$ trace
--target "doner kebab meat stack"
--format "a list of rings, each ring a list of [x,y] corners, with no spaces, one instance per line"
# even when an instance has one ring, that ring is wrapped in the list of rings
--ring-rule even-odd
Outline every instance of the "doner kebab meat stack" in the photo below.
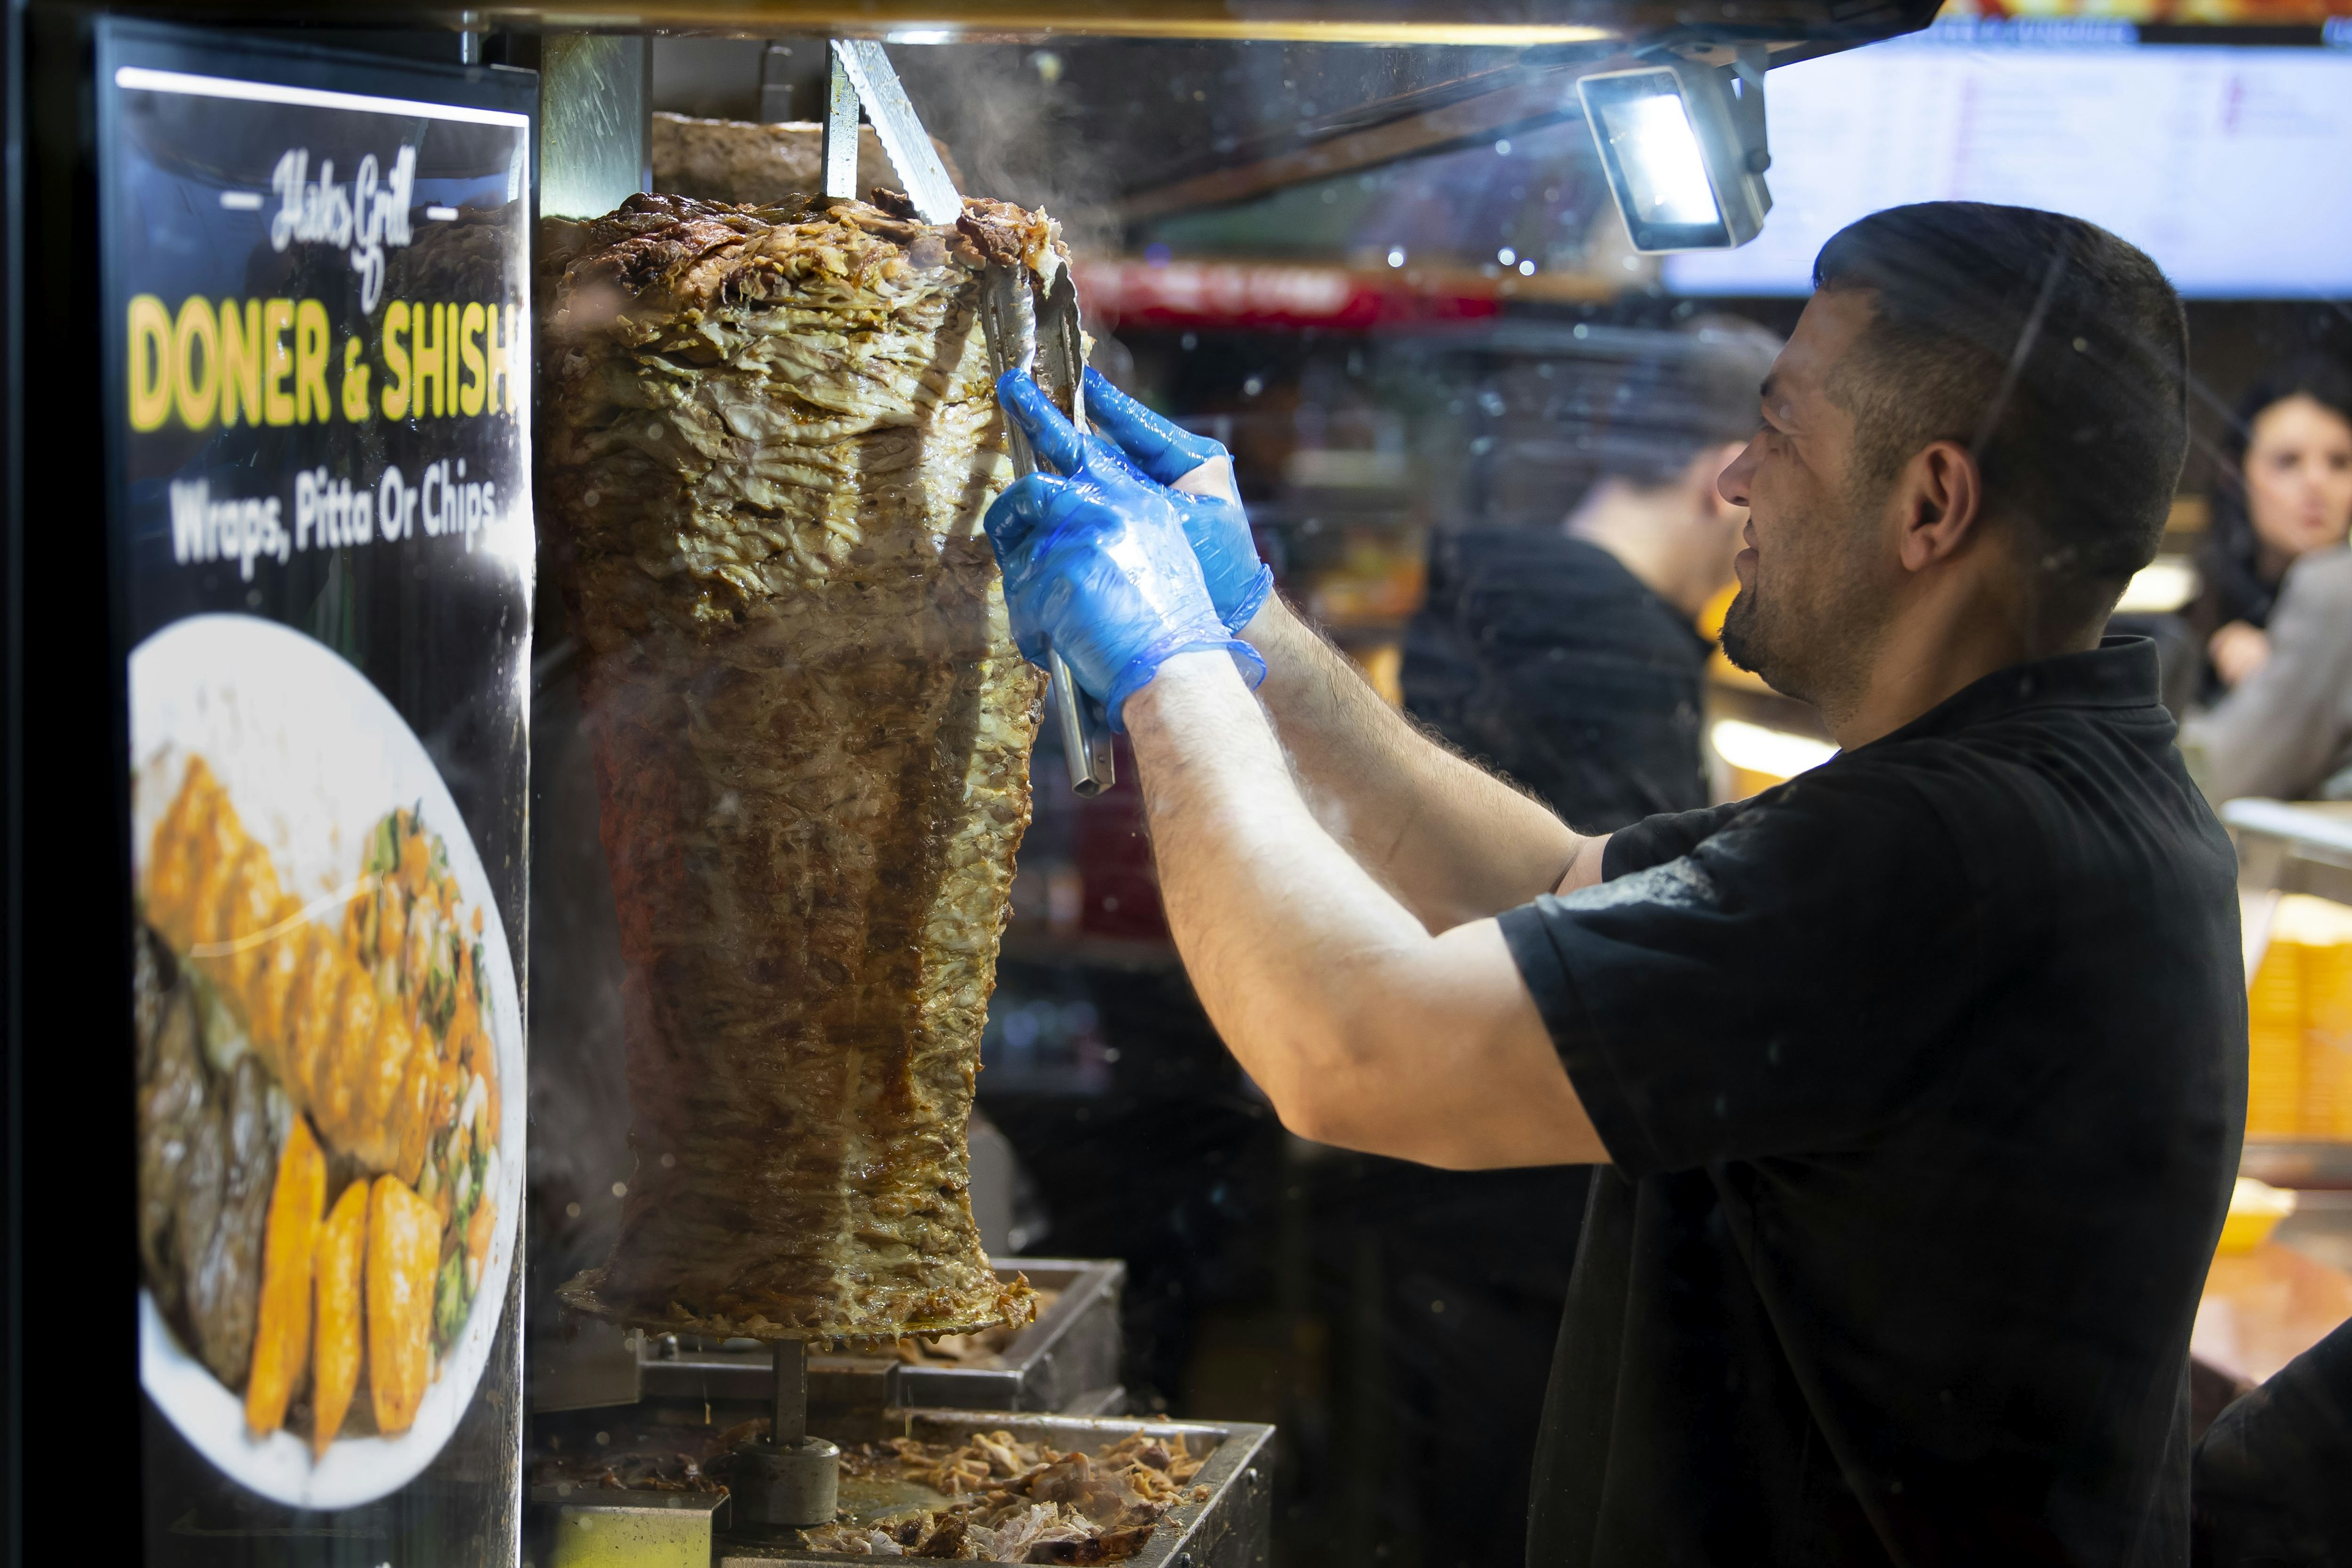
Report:
[[[991,1271],[970,1212],[965,1129],[1016,847],[1030,816],[1027,759],[1039,720],[1043,677],[1014,648],[981,515],[1013,473],[976,304],[992,260],[1052,276],[1065,262],[1056,226],[1038,213],[973,198],[956,225],[927,226],[886,192],[882,205],[809,198],[758,208],[646,195],[584,226],[551,221],[543,239],[543,527],[583,649],[580,689],[598,768],[602,828],[620,916],[635,1171],[611,1258],[563,1290],[574,1308],[654,1329],[775,1339],[963,1331],[1028,1316],[1033,1298]]]

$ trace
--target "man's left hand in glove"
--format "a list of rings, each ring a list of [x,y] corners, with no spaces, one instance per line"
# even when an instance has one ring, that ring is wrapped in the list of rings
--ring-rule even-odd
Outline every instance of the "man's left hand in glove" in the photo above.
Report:
[[[1027,376],[1014,372],[1000,381],[1000,398],[1021,410],[1041,458],[1062,472],[1030,474],[1008,489],[989,508],[984,523],[1000,564],[1014,637],[1025,656],[1042,665],[1048,647],[1060,654],[1080,687],[1103,701],[1114,730],[1123,732],[1126,700],[1178,653],[1224,650],[1253,686],[1265,676],[1265,664],[1254,648],[1233,637],[1213,604],[1176,504],[1162,487],[1139,474],[1117,451],[1097,439],[1079,437],[1042,398]]]

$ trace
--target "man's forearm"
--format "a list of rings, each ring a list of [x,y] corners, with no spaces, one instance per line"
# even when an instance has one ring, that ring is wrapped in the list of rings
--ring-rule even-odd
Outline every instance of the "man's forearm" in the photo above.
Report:
[[[1593,1161],[1605,1158],[1494,921],[1481,919],[1435,936],[1320,827],[1300,796],[1265,717],[1223,655],[1180,655],[1126,704],[1171,927],[1196,990],[1217,1029],[1292,1128],[1324,1142],[1426,1163],[1464,1167]]]
[[[1579,882],[1598,877],[1578,858],[1597,861],[1601,841],[1578,837],[1543,806],[1431,741],[1384,701],[1350,662],[1276,598],[1270,598],[1242,633],[1266,660],[1269,673],[1259,690],[1319,821],[1433,932],[1513,908],[1557,887],[1575,870]]]

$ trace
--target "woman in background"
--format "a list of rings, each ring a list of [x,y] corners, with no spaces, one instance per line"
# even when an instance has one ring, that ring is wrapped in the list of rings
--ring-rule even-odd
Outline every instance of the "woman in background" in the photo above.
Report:
[[[2208,700],[2241,686],[2270,656],[2269,625],[2288,569],[2304,555],[2344,544],[2352,527],[2352,372],[2331,361],[2308,359],[2276,367],[2257,380],[2239,405],[2224,445],[2234,469],[2216,497],[2211,531],[2200,563],[2204,587],[2188,614],[2204,648],[2209,667]]]
[[[2206,584],[2189,617],[2206,651],[2213,707],[2185,728],[2184,742],[2203,753],[2201,776],[2215,800],[2252,795],[2294,799],[2352,791],[2352,373],[2337,363],[2305,360],[2263,376],[2242,400],[2228,442],[2239,473],[2217,499],[2212,533],[2201,564]]]

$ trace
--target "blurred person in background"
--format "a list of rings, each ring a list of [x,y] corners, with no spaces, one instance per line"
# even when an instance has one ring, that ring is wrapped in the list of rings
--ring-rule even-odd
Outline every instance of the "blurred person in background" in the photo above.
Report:
[[[1576,388],[1559,443],[1595,455],[1582,493],[1564,495],[1570,514],[1544,525],[1500,522],[1443,530],[1432,540],[1429,601],[1407,630],[1402,683],[1407,711],[1453,747],[1513,779],[1580,831],[1608,833],[1654,814],[1698,809],[1710,800],[1700,736],[1707,642],[1694,623],[1728,584],[1747,514],[1716,488],[1757,424],[1757,392],[1781,344],[1771,332],[1734,317],[1707,317],[1673,331],[1643,331],[1633,359],[1560,365]],[[1524,1551],[1528,1457],[1539,1433],[1544,1387],[1528,1371],[1547,1363],[1559,1331],[1591,1170],[1571,1165],[1464,1173],[1364,1155],[1352,1163],[1352,1205],[1379,1249],[1381,1338],[1393,1529],[1440,1511],[1450,1523],[1423,1532],[1423,1550],[1432,1566],[1509,1560]]]
[[[2216,500],[2211,529],[2199,563],[2203,586],[2187,615],[2204,647],[2209,668],[2208,700],[2240,687],[2267,662],[2273,650],[2269,629],[2290,569],[2303,557],[2344,545],[2352,529],[2352,371],[2331,360],[2310,356],[2271,368],[2252,385],[2235,410],[2224,445],[2230,468]]]
[[[1439,531],[1432,544],[1429,599],[1408,630],[1402,675],[1406,710],[1458,750],[1528,788],[1579,830],[1608,832],[1655,813],[1696,809],[1709,803],[1700,736],[1707,641],[1696,626],[1703,609],[1734,581],[1733,564],[1747,511],[1722,498],[1715,481],[1744,447],[1755,426],[1755,395],[1781,343],[1760,326],[1717,316],[1655,337],[1655,348],[1625,371],[1614,395],[1591,398],[1598,412],[1576,443],[1597,456],[1591,482],[1556,527],[1479,526]]]
[[[2227,444],[2235,469],[2218,495],[2211,535],[2200,563],[2205,584],[2188,617],[2206,651],[2211,709],[2188,724],[2183,741],[2201,760],[2201,780],[2213,797],[2352,798],[2352,371],[2335,362],[2310,358],[2275,368],[2258,380],[2239,405]]]

